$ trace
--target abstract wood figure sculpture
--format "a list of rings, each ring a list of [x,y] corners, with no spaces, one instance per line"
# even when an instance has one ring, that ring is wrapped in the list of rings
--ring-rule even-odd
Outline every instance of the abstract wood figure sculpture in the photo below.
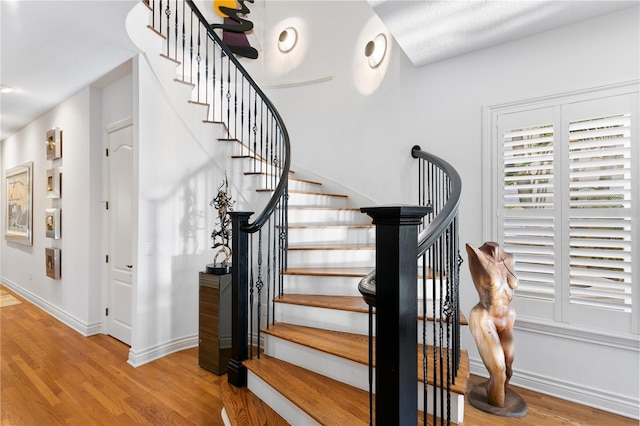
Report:
[[[512,365],[514,358],[513,328],[515,321],[515,311],[510,305],[518,280],[514,273],[515,255],[505,252],[496,242],[485,242],[479,249],[467,244],[466,249],[468,254],[470,271],[479,296],[479,302],[471,311],[469,319],[470,330],[475,340],[481,357],[490,375],[488,382],[481,384],[470,396],[470,402],[478,408],[491,413],[505,416],[518,417],[527,413],[526,403],[516,394],[507,388],[512,374]]]

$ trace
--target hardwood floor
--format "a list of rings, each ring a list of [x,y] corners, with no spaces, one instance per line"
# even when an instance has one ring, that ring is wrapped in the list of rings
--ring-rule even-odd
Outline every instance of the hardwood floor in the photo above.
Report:
[[[127,364],[128,346],[108,336],[98,335],[85,338],[30,303],[16,296],[23,303],[0,308],[0,395],[1,425],[21,426],[66,424],[74,425],[222,425],[221,412],[223,405],[219,386],[226,382],[226,375],[218,376],[198,367],[197,348],[181,351],[135,369]],[[624,426],[639,425],[636,421],[514,387],[529,404],[529,415],[520,419],[499,418],[482,412],[465,403],[465,426],[506,425],[590,425]],[[469,391],[474,384],[485,380],[471,375]],[[269,424],[262,421],[252,420],[242,424]]]

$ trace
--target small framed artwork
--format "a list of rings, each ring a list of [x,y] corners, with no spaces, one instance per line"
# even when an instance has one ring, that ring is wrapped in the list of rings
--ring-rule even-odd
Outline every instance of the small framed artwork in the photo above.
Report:
[[[47,170],[47,177],[46,188],[47,198],[57,199],[61,197],[61,184],[62,174],[60,168],[53,168]]]
[[[32,181],[32,173],[33,163],[29,162],[6,171],[6,213],[5,238],[9,241],[30,246],[32,245]]]
[[[55,127],[51,129],[46,132],[46,152],[47,160],[54,160],[62,157],[62,136],[63,134],[60,128]]]
[[[46,271],[46,275],[51,278],[56,279],[61,279],[61,253],[60,249],[56,248],[45,248]]]
[[[59,239],[61,235],[61,209],[53,208],[46,209],[45,220],[46,237],[48,238]]]

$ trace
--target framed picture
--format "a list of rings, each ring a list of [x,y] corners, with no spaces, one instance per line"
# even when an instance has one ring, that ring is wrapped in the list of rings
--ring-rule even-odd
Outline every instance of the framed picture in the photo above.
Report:
[[[54,160],[62,157],[62,130],[56,127],[51,129],[46,132],[46,152],[47,160]]]
[[[47,170],[47,177],[46,188],[47,198],[52,198],[56,199],[61,197],[61,184],[62,174],[59,168],[53,168]]]
[[[32,184],[32,175],[33,163],[29,162],[6,171],[6,204],[7,208],[6,215],[5,237],[8,241],[31,246],[32,242],[32,195],[33,191]]]
[[[46,237],[48,238],[59,239],[61,234],[61,210],[56,208],[47,208],[45,215],[45,221]]]
[[[46,275],[51,278],[56,279],[61,279],[61,253],[60,249],[56,248],[45,248],[46,270]]]

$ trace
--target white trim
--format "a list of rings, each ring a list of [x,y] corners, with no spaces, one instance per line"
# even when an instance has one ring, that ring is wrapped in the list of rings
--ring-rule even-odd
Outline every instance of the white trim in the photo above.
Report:
[[[598,86],[581,90],[551,94],[538,97],[523,99],[492,104],[483,107],[488,113],[489,122],[487,123],[490,125],[494,115],[499,115],[502,111],[507,110],[514,112],[538,108],[555,106],[559,99],[565,100],[565,103],[578,102],[592,99],[593,94],[597,93],[603,97],[635,93],[639,89],[636,87],[640,84],[640,80],[632,80],[621,82],[608,85]]]
[[[85,337],[101,333],[101,323],[87,324],[65,311],[32,293],[26,290],[4,277],[1,277],[2,283],[12,290],[56,319],[79,333]]]
[[[327,82],[333,80],[334,76],[333,75],[324,76],[305,80],[294,81],[288,82],[267,84],[265,87],[267,89],[278,89],[299,87],[317,84]]]
[[[109,134],[110,134],[128,127],[133,126],[133,116],[129,116],[129,117],[123,119],[109,124],[105,126],[105,131]]]
[[[637,399],[623,395],[603,391],[597,388],[583,386],[579,384],[559,380],[553,377],[540,375],[520,370],[514,369],[510,384],[519,387],[547,395],[609,412],[634,419],[640,419],[640,404]],[[486,369],[481,360],[470,359],[470,373],[483,377],[488,377]]]
[[[171,340],[164,343],[140,350],[130,349],[127,363],[134,367],[138,367],[173,353],[198,346],[199,342],[198,335],[192,335]]]
[[[516,321],[514,328],[518,330],[530,332],[583,342],[622,349],[640,353],[640,336],[636,335],[625,335],[621,334],[617,335],[610,332],[604,333],[556,322],[551,323],[532,318],[528,318],[524,319],[520,317]]]

